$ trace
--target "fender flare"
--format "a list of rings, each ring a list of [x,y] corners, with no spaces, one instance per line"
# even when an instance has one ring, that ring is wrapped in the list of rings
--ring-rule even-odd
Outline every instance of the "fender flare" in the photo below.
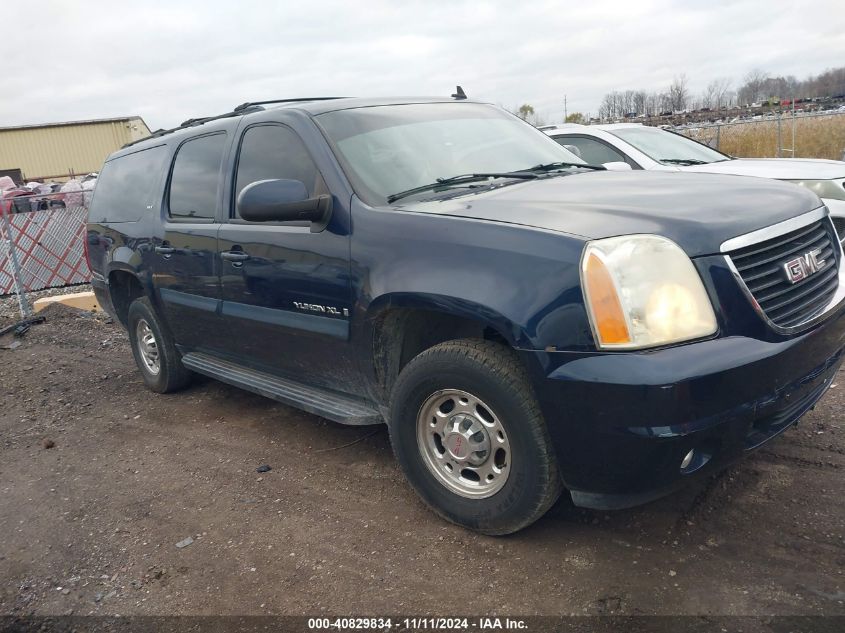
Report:
[[[489,327],[499,334],[511,347],[517,348],[530,346],[529,339],[524,329],[504,315],[486,306],[458,297],[427,293],[405,292],[395,292],[379,296],[368,304],[363,322],[365,325],[364,340],[371,341],[374,331],[374,325],[385,311],[396,308],[426,310],[477,322],[485,328]]]

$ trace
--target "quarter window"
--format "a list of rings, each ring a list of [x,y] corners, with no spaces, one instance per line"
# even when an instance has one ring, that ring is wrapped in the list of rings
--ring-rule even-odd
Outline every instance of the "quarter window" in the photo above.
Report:
[[[235,194],[235,201],[245,187],[254,182],[271,179],[289,179],[303,182],[310,197],[327,193],[325,184],[307,149],[297,135],[289,128],[277,125],[259,125],[247,129],[242,138],[237,171]]]
[[[157,214],[161,199],[158,187],[167,156],[166,149],[163,145],[130,154],[108,161],[101,170],[91,207],[89,216],[91,222],[135,222],[155,207]]]
[[[213,219],[216,214],[220,169],[226,139],[225,134],[216,134],[189,140],[180,147],[175,158],[171,180],[169,196],[169,213],[173,219]]]

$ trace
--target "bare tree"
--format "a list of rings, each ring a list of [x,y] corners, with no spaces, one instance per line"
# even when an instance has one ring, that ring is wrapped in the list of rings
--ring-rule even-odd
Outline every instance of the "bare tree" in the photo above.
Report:
[[[632,90],[626,90],[622,95],[622,115],[627,116],[636,113],[635,98],[636,93]]]
[[[702,107],[713,108],[719,107],[716,105],[717,99],[717,87],[715,81],[710,81],[707,85],[701,96]]]
[[[732,94],[732,80],[723,76],[711,82],[714,86],[714,95],[716,100],[715,105],[716,109],[727,106]]]
[[[816,77],[811,77],[806,83],[808,84],[805,89],[807,92],[806,96],[815,96],[813,97],[840,95],[845,93],[845,66],[833,69],[829,69]]]
[[[702,96],[702,106],[716,110],[727,105],[726,101],[731,90],[731,80],[723,77],[715,79],[708,83]]]
[[[645,113],[649,116],[656,116],[660,113],[662,105],[661,102],[661,95],[657,92],[652,92],[647,94],[646,99]]]
[[[667,91],[668,102],[671,110],[676,112],[686,109],[689,98],[689,92],[687,87],[688,81],[687,76],[683,73],[675,76]]]
[[[738,92],[740,100],[746,105],[756,102],[762,99],[764,95],[763,90],[768,78],[768,73],[760,69],[753,69],[746,74],[744,78],[744,83]]]
[[[659,94],[660,108],[661,112],[667,112],[671,113],[673,110],[673,102],[668,92],[663,92]]]
[[[771,76],[761,69],[753,69],[743,77],[743,82],[737,90],[733,89],[733,81],[726,77],[716,78],[709,82],[704,90],[694,99],[690,93],[686,74],[676,76],[666,92],[638,90],[612,91],[604,95],[598,113],[600,120],[615,120],[634,112],[648,116],[655,116],[668,111],[677,111],[701,106],[717,109],[749,104],[774,98],[782,99],[828,97],[845,94],[845,66],[827,70],[816,76],[811,75],[802,80],[792,76]]]
[[[619,108],[620,110],[618,93],[614,91],[610,93],[605,94],[599,109],[599,116],[601,120],[611,120],[617,118],[619,115]]]
[[[639,115],[647,115],[647,111],[646,105],[647,99],[647,95],[646,91],[642,90],[634,91],[633,104],[633,110]]]
[[[801,82],[793,75],[789,75],[785,77],[785,87],[786,93],[784,96],[792,99],[798,96],[803,96],[799,94],[801,87]]]

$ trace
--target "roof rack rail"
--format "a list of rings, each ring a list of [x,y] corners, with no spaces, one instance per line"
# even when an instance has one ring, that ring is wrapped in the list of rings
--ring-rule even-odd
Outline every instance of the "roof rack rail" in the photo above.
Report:
[[[203,117],[191,118],[185,121],[178,126],[170,129],[160,129],[153,132],[148,136],[123,145],[122,149],[150,139],[167,135],[183,129],[200,125],[212,121],[231,117],[240,116],[249,112],[263,109],[263,105],[279,103],[290,103],[312,101],[320,101],[340,99],[347,97],[307,97],[303,98],[298,98],[258,101],[254,102],[246,102],[235,107],[231,112],[209,117]]]
[[[213,117],[200,117],[198,118],[192,118],[185,121],[180,124],[179,128],[189,127],[201,124],[211,119]]]
[[[234,112],[240,112],[250,107],[281,103],[290,103],[312,101],[320,101],[333,100],[346,98],[348,97],[335,96],[333,97],[313,97],[293,98],[283,99],[267,100],[251,102],[246,102],[235,107]]]
[[[153,138],[157,138],[184,129],[204,124],[211,121],[243,115],[251,111],[260,110],[259,106],[253,106],[247,103],[245,108],[224,113],[216,116],[191,118],[185,121],[178,126],[170,129],[160,129],[153,132],[148,136],[123,145],[122,149]]]

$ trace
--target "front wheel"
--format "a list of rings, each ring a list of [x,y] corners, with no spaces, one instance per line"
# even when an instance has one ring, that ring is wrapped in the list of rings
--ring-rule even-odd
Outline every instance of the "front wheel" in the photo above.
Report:
[[[389,426],[393,448],[406,476],[419,495],[434,511],[450,521],[487,534],[506,534],[522,529],[542,516],[560,495],[562,487],[548,432],[524,370],[512,350],[490,341],[458,340],[440,344],[425,351],[410,361],[400,374],[392,392]]]

